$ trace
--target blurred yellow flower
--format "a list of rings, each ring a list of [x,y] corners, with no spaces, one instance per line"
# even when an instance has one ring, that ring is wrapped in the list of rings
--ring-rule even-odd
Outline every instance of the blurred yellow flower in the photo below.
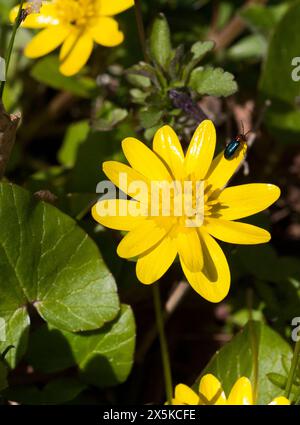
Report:
[[[30,13],[22,24],[22,26],[27,28],[42,29],[42,31],[35,36],[25,49],[25,55],[30,58],[37,58],[46,55],[61,45],[60,58],[60,69],[61,73],[67,76],[73,75],[80,71],[89,59],[93,49],[94,42],[107,47],[111,47],[116,46],[123,42],[124,37],[122,32],[119,30],[117,21],[112,17],[115,15],[133,6],[135,0],[54,0],[43,2],[39,13]],[[18,13],[19,6],[13,8],[10,14],[11,21],[14,22]],[[25,3],[24,8],[28,7],[30,11],[30,3]]]
[[[153,140],[153,151],[137,139],[129,137],[122,142],[123,151],[131,167],[115,161],[108,161],[103,164],[104,173],[112,182],[133,199],[129,200],[123,199],[100,200],[92,209],[93,218],[101,224],[112,229],[128,231],[118,246],[117,253],[121,258],[137,258],[136,271],[138,279],[145,284],[150,284],[158,280],[169,268],[178,254],[182,268],[187,279],[196,292],[211,302],[219,302],[227,295],[230,285],[230,272],[226,258],[221,248],[214,238],[234,244],[258,244],[270,241],[270,235],[266,230],[245,223],[234,221],[262,211],[278,199],[280,192],[279,187],[269,184],[247,184],[223,189],[243,160],[246,148],[240,149],[231,160],[225,159],[223,151],[213,160],[216,143],[216,132],[212,121],[204,120],[195,131],[185,156],[176,133],[167,125],[158,130]],[[167,184],[173,184],[172,200],[184,204],[189,196],[194,209],[179,213],[172,207],[166,215],[165,196],[155,200],[143,191],[138,191],[135,183],[140,180],[153,195],[153,189],[164,188]],[[191,183],[190,189],[179,199],[178,182],[182,184]],[[152,214],[157,206],[158,213]],[[203,191],[202,196],[200,183],[202,182]],[[137,210],[132,215],[132,208]]]
[[[200,379],[198,394],[189,387],[183,384],[177,385],[175,389],[175,396],[171,403],[174,405],[254,405],[252,386],[250,381],[247,377],[242,377],[238,379],[232,388],[227,399],[219,381],[213,374],[207,374]],[[291,403],[286,397],[280,396],[272,400],[268,405],[288,405]]]

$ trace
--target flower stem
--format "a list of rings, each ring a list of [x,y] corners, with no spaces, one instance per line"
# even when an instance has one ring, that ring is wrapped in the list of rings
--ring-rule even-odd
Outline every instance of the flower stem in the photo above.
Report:
[[[22,22],[22,15],[23,5],[25,1],[26,0],[21,0],[20,3],[18,14],[14,24],[10,40],[9,45],[6,52],[5,59],[5,73],[7,77],[12,53],[16,35],[18,29]],[[4,89],[5,85],[5,81],[2,81],[0,87],[0,99],[2,99]]]
[[[292,387],[294,380],[294,378],[296,371],[300,355],[300,338],[296,343],[294,350],[291,366],[287,380],[287,383],[285,391],[287,398],[289,398],[291,393]]]
[[[157,327],[159,335],[160,343],[161,354],[163,366],[165,384],[166,396],[168,404],[172,405],[172,395],[173,391],[171,369],[170,362],[164,326],[163,314],[162,310],[160,294],[158,283],[153,285],[153,296],[155,311]]]
[[[144,58],[145,62],[148,62],[149,57],[148,59],[146,40],[144,25],[143,21],[141,5],[140,0],[134,0],[135,6],[135,13],[138,31],[140,43],[142,48]]]

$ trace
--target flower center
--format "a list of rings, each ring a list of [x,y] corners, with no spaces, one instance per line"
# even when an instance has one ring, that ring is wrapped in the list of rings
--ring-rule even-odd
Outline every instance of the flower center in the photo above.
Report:
[[[60,21],[70,24],[77,27],[84,27],[88,25],[92,19],[95,19],[98,15],[95,0],[56,0],[55,4],[58,17]]]
[[[204,191],[205,184],[201,181],[197,182],[193,181],[180,181],[162,182],[152,182],[154,183],[151,188],[150,201],[149,206],[151,210],[150,215],[153,217],[171,217],[175,224],[186,227],[200,227],[203,223],[205,212],[205,205],[207,201],[207,196]]]

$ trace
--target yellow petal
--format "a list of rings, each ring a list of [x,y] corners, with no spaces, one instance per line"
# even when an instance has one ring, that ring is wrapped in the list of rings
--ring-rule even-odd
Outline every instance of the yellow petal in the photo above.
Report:
[[[93,40],[91,36],[88,32],[82,33],[77,29],[72,31],[64,43],[61,50],[60,57],[61,63],[60,67],[60,71],[63,75],[70,76],[74,75],[80,71],[87,62],[92,52],[93,48]]]
[[[25,28],[41,29],[51,25],[58,25],[60,21],[56,11],[55,5],[53,3],[43,2],[40,13],[32,13],[26,17],[25,21],[23,21],[21,26]],[[15,6],[10,12],[9,18],[11,22],[14,22],[17,17],[19,9],[19,6]],[[23,7],[24,9],[30,5],[26,2]]]
[[[201,227],[200,235],[202,242],[204,265],[202,272],[190,272],[185,265],[183,261],[181,261],[182,268],[187,279],[195,291],[208,301],[216,303],[222,301],[228,293],[230,285],[230,272],[226,258],[222,250],[216,241]]]
[[[113,47],[118,45],[122,43],[124,39],[124,35],[119,29],[117,21],[109,17],[100,17],[96,22],[89,30],[91,36],[95,42],[101,45],[108,47]]]
[[[186,155],[185,162],[185,167],[186,175],[191,177],[194,180],[202,180],[204,179],[211,164],[213,158],[216,142],[216,133],[214,125],[211,120],[204,120],[198,127],[195,132],[191,141]]]
[[[203,266],[203,256],[200,239],[196,228],[187,228],[181,227],[176,236],[176,243],[179,255],[181,260],[185,265],[188,270],[194,272],[201,271]]]
[[[134,0],[97,0],[100,14],[106,16],[112,16],[120,13],[128,9],[134,5]]]
[[[251,383],[249,379],[245,377],[240,377],[236,382],[231,390],[230,394],[229,395],[227,404],[230,405],[253,405],[253,398],[252,387]]]
[[[236,244],[257,244],[269,242],[271,236],[269,232],[259,227],[244,223],[219,219],[211,218],[207,218],[205,222],[205,228],[210,234],[216,238],[225,242]]]
[[[25,55],[30,58],[36,58],[47,54],[54,50],[62,44],[67,37],[70,32],[70,26],[65,26],[60,25],[44,29],[35,36],[33,38],[25,48]]]
[[[119,244],[117,250],[118,255],[123,258],[130,258],[138,256],[144,253],[155,246],[159,242],[165,237],[169,230],[171,226],[165,225],[160,222],[163,220],[152,219],[146,218],[143,222],[128,233],[126,235]]]
[[[280,396],[275,398],[274,398],[272,402],[269,403],[269,405],[290,405],[290,401],[285,397],[284,396]]]
[[[139,280],[144,284],[150,284],[160,279],[166,272],[172,264],[176,257],[177,253],[176,245],[172,239],[168,236],[166,236],[155,247],[144,255],[139,258],[136,265],[136,273]]]
[[[184,155],[181,144],[175,132],[171,127],[166,125],[159,129],[156,133],[154,137],[153,144],[153,149],[159,156],[163,160],[165,164],[169,169],[171,173],[174,180],[180,180],[184,178]]]
[[[92,216],[96,221],[104,226],[112,229],[119,230],[129,231],[133,229],[139,225],[145,218],[146,211],[142,209],[141,204],[135,201],[122,199],[111,199],[109,200],[100,200],[97,204],[93,206],[92,211]],[[132,215],[134,211],[137,215]]]
[[[207,404],[222,405],[226,404],[226,397],[221,385],[219,381],[214,375],[210,374],[206,374],[201,378],[199,386],[200,400],[200,404],[206,404],[206,399],[209,403]],[[200,398],[202,394],[204,397]]]
[[[277,186],[270,184],[257,184],[247,184],[225,188],[217,198],[217,204],[213,207],[212,216],[218,216],[227,220],[234,220],[243,218],[257,213],[266,209],[278,199],[280,195],[280,190]]]
[[[150,180],[159,181],[172,181],[171,177],[166,167],[158,156],[150,149],[144,144],[138,140],[132,137],[128,137],[122,141],[122,148],[125,156],[128,161],[133,168],[146,177]]]
[[[103,170],[107,177],[118,187],[125,193],[130,196],[139,201],[147,205],[148,201],[148,195],[150,192],[150,184],[148,180],[141,174],[130,167],[122,163],[115,161],[107,161],[103,163]]]
[[[199,399],[198,395],[194,392],[191,388],[184,384],[178,384],[175,388],[175,396],[176,404],[182,405],[186,404],[187,405],[198,405]]]
[[[233,159],[227,160],[224,156],[224,150],[213,160],[206,177],[207,181],[207,185],[211,192],[222,189],[233,175],[245,157],[246,149],[246,145],[245,148],[239,150],[237,155],[232,158]]]

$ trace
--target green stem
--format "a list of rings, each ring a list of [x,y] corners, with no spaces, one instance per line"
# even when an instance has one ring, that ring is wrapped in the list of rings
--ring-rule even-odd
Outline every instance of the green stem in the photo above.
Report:
[[[296,343],[294,350],[291,366],[287,380],[287,383],[285,391],[286,397],[289,398],[290,396],[294,380],[294,378],[296,371],[299,359],[300,353],[300,338]]]
[[[23,6],[25,0],[21,0],[20,3],[18,14],[13,27],[12,33],[7,51],[6,52],[5,59],[6,65],[6,76],[7,78],[11,57],[12,53],[16,35],[18,29],[22,22],[21,18]],[[5,85],[5,81],[2,81],[0,87],[0,99],[2,99]]]
[[[142,12],[140,0],[134,0],[135,6],[135,13],[138,31],[140,43],[142,48],[144,58],[145,62],[149,62],[149,60],[147,52],[147,48],[145,32],[142,15]]]
[[[172,398],[173,390],[171,370],[170,362],[167,344],[166,337],[164,329],[164,322],[162,309],[161,302],[159,287],[158,283],[153,285],[153,295],[155,311],[157,327],[159,335],[160,343],[161,354],[163,366],[166,395],[166,397],[169,405],[173,404],[172,403]]]

